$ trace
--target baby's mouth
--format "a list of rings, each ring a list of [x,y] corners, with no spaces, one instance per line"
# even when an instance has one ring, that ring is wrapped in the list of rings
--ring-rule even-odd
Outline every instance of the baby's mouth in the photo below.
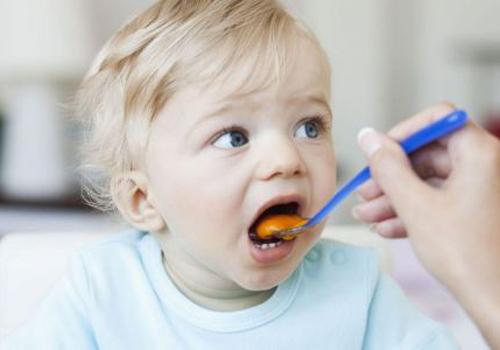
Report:
[[[265,210],[254,222],[249,229],[248,233],[250,240],[254,243],[259,245],[266,244],[275,244],[276,246],[281,244],[285,241],[280,238],[272,237],[264,239],[257,237],[256,229],[260,222],[267,217],[273,215],[281,214],[288,215],[294,215],[298,213],[299,209],[299,203],[295,202],[291,202],[287,203],[275,205]]]

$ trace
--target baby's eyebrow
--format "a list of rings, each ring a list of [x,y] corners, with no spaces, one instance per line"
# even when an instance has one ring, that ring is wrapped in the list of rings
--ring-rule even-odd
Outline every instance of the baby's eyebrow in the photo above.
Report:
[[[262,106],[259,102],[244,96],[225,100],[215,105],[215,106],[212,110],[205,113],[198,119],[197,124],[218,117],[220,117],[232,111],[253,110],[257,109]],[[325,97],[318,94],[298,94],[285,99],[286,105],[301,105],[312,104],[322,106],[330,115],[331,113],[330,106]]]
[[[299,105],[312,104],[319,105],[326,109],[330,114],[331,112],[330,106],[325,97],[321,95],[311,94],[299,94],[294,96],[293,96],[287,100],[287,104],[294,104]]]
[[[252,99],[240,97],[242,98],[233,98],[225,100],[215,105],[215,106],[212,110],[208,112],[203,114],[199,121],[210,119],[227,113],[236,110],[253,110],[259,107],[259,104],[255,101],[250,100]]]
[[[223,117],[224,115],[236,110],[240,111],[246,110],[246,111],[255,109],[259,107],[258,103],[254,101],[248,100],[243,101],[231,100],[228,99],[214,105],[214,107],[206,112],[201,114],[196,120],[188,131],[187,135],[191,134],[191,133],[202,125],[211,120]]]

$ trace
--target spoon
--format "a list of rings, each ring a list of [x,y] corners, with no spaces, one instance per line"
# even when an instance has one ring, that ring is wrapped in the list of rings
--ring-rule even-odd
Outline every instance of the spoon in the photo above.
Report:
[[[404,140],[399,143],[406,154],[410,154],[426,145],[455,131],[462,127],[467,123],[468,117],[466,112],[462,110],[456,110],[431,124],[421,129]],[[274,231],[272,237],[291,239],[293,237],[318,224],[339,204],[351,193],[357,189],[362,184],[372,177],[369,167],[365,167],[342,187],[338,190],[319,212],[305,222],[304,224],[287,229]]]

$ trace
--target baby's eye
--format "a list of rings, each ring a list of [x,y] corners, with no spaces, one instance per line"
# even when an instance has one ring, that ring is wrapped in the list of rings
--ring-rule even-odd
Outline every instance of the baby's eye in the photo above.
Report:
[[[214,146],[225,149],[241,147],[248,143],[248,139],[246,135],[239,131],[233,130],[229,130],[222,133],[213,143]]]
[[[294,136],[296,137],[303,138],[309,138],[313,139],[318,137],[321,130],[321,127],[316,120],[308,120],[304,122],[296,129]]]

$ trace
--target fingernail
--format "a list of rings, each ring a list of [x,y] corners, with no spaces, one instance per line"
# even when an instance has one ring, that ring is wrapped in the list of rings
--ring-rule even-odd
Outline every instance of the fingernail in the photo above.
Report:
[[[377,132],[372,128],[364,128],[359,131],[357,138],[359,146],[367,158],[368,157],[372,156],[375,152],[381,148],[382,144],[381,140]]]

